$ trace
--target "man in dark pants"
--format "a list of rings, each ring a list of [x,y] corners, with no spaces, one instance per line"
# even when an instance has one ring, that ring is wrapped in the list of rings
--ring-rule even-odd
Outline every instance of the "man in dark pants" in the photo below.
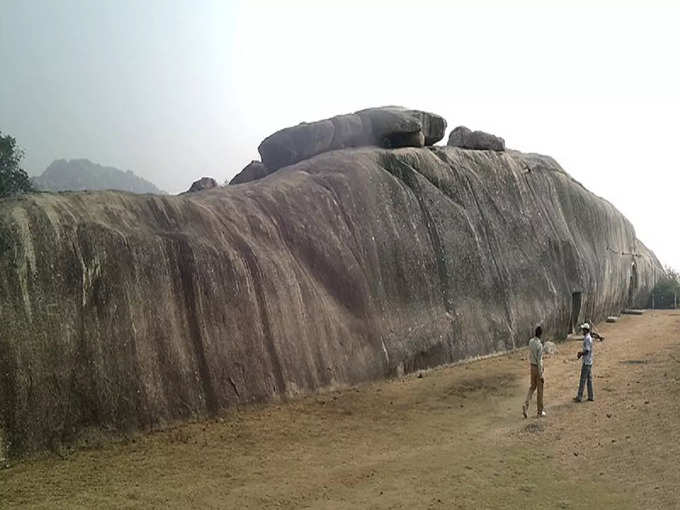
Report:
[[[587,385],[588,397],[588,401],[594,401],[594,397],[592,383],[593,346],[593,341],[590,332],[590,326],[588,323],[584,323],[581,327],[584,337],[582,351],[577,353],[577,359],[583,359],[581,371],[579,387],[577,395],[574,399],[575,402],[582,402],[584,387]]]

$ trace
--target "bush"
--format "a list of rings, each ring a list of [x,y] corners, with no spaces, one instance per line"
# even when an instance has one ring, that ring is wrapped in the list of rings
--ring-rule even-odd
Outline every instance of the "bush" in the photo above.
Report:
[[[0,199],[11,195],[33,191],[33,187],[30,179],[27,173],[19,166],[24,154],[22,150],[16,147],[16,142],[14,138],[8,135],[4,136],[0,133]]]
[[[676,298],[679,303],[680,301],[680,274],[669,267],[666,268],[666,274],[657,283],[652,291],[652,295],[650,297],[650,309],[653,303],[654,308],[667,309],[674,308]]]

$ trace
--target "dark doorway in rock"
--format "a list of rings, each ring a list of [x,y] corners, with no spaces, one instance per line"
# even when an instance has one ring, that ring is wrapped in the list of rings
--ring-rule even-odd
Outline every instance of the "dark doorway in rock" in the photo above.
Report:
[[[638,282],[638,277],[637,268],[635,262],[633,262],[631,268],[631,273],[629,283],[628,296],[627,307],[634,307],[634,301],[635,291],[637,290]]]
[[[578,322],[581,309],[582,299],[582,292],[572,292],[572,301],[570,323],[570,333],[576,332],[579,325]]]

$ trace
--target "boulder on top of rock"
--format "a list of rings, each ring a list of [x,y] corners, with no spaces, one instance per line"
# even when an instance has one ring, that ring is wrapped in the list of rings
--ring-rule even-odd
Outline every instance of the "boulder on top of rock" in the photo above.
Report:
[[[503,138],[481,131],[472,131],[464,126],[457,126],[450,134],[448,142],[448,146],[458,147],[463,149],[484,150],[505,151],[505,142]]]
[[[389,106],[362,110],[356,113],[371,129],[372,139],[370,145],[376,145],[389,148],[412,146],[419,147],[432,145],[443,138],[446,127],[446,122],[444,118],[432,113],[416,110],[410,110],[397,106]],[[419,132],[422,136],[422,142],[420,142]],[[402,145],[399,140],[406,140]]]
[[[265,139],[258,148],[263,163],[270,172],[325,152],[344,148],[374,145],[386,148],[411,147],[420,147],[433,144],[442,139],[446,128],[446,121],[440,116],[432,113],[395,106],[372,108],[310,123],[304,123],[278,131]]]
[[[203,177],[193,183],[187,193],[197,192],[206,190],[218,187],[217,183],[214,178],[208,177]]]
[[[229,182],[229,185],[241,184],[262,178],[269,174],[268,170],[262,162],[253,160],[238,174]]]

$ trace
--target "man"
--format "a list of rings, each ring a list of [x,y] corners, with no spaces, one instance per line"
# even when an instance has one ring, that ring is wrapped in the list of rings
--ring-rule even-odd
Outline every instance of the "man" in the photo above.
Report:
[[[522,411],[524,418],[527,418],[528,414],[529,405],[535,390],[537,391],[537,417],[543,417],[547,415],[543,409],[543,387],[544,383],[543,372],[543,362],[542,358],[543,352],[543,346],[541,341],[542,329],[539,325],[535,330],[535,336],[529,342],[530,379],[530,386]]]
[[[587,322],[580,326],[584,335],[583,345],[583,349],[577,353],[577,359],[583,359],[581,371],[579,387],[577,395],[574,399],[575,402],[582,402],[584,387],[587,382],[588,401],[594,401],[594,397],[592,383],[593,346],[593,341],[590,332],[590,326]]]
[[[606,340],[604,336],[600,335],[593,324],[593,322],[586,318],[585,324],[586,323],[589,325],[591,329],[590,328],[591,337],[596,340],[602,341]]]

